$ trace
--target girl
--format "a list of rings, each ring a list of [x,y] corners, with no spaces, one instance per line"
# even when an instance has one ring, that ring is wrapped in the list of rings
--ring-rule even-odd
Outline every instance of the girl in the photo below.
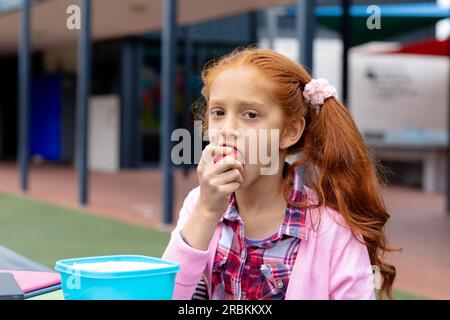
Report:
[[[390,251],[383,229],[389,216],[381,200],[378,179],[364,142],[347,109],[336,99],[336,90],[323,79],[313,80],[301,65],[274,51],[252,48],[236,51],[205,68],[202,74],[204,103],[197,109],[209,133],[211,143],[204,150],[197,169],[199,186],[190,192],[184,202],[179,219],[163,258],[180,263],[181,267],[175,282],[174,299],[206,298],[211,299],[375,299],[375,287],[391,299],[391,289],[396,273],[395,268],[382,260],[383,252]],[[276,146],[277,170],[270,174],[262,174],[265,164],[258,158],[254,164],[247,161],[253,156],[247,150],[254,145],[271,150]],[[278,130],[280,136],[262,141],[261,137],[248,134],[252,130],[268,132]],[[286,162],[286,156],[300,154],[300,159],[290,164]],[[373,269],[382,282],[374,281]]]

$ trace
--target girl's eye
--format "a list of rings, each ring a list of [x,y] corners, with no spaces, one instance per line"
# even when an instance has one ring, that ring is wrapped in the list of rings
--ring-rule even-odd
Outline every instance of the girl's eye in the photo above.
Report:
[[[223,116],[225,114],[224,111],[220,110],[212,110],[211,113],[212,116],[217,117]]]
[[[254,112],[246,112],[244,115],[245,118],[250,119],[254,119],[258,117],[258,114]]]

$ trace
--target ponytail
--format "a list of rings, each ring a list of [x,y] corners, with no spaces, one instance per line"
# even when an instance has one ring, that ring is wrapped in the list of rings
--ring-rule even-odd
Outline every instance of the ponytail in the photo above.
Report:
[[[353,233],[357,232],[361,234],[368,249],[371,264],[379,267],[383,280],[378,296],[381,299],[384,293],[388,298],[392,299],[392,285],[396,275],[396,268],[382,260],[383,253],[397,251],[388,245],[384,232],[384,226],[390,216],[386,210],[381,198],[379,182],[376,172],[374,163],[360,133],[348,111],[336,98],[332,97],[325,101],[318,112],[310,108],[305,116],[306,127],[301,139],[294,149],[300,149],[303,154],[302,158],[292,163],[288,169],[288,177],[292,176],[292,172],[303,165],[305,171],[304,179],[306,184],[318,194],[318,202],[314,207],[325,205],[339,212],[351,229]],[[285,197],[288,193],[288,185],[286,185]]]

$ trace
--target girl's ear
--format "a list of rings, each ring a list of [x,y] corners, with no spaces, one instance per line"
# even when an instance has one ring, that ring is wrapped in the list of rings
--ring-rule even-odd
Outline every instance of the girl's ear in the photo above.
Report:
[[[280,149],[285,150],[283,149],[287,149],[299,141],[304,130],[305,126],[305,121],[304,117],[301,117],[298,121],[289,123],[283,130],[280,139]]]

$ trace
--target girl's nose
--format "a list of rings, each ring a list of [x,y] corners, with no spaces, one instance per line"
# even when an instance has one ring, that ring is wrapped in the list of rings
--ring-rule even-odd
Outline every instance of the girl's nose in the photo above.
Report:
[[[242,128],[240,128],[239,116],[234,114],[229,113],[224,120],[220,129],[220,137],[221,143],[236,144],[242,135]]]
[[[231,128],[227,127],[223,127],[220,133],[224,140],[231,139],[236,139],[240,137],[242,133],[240,129]]]

